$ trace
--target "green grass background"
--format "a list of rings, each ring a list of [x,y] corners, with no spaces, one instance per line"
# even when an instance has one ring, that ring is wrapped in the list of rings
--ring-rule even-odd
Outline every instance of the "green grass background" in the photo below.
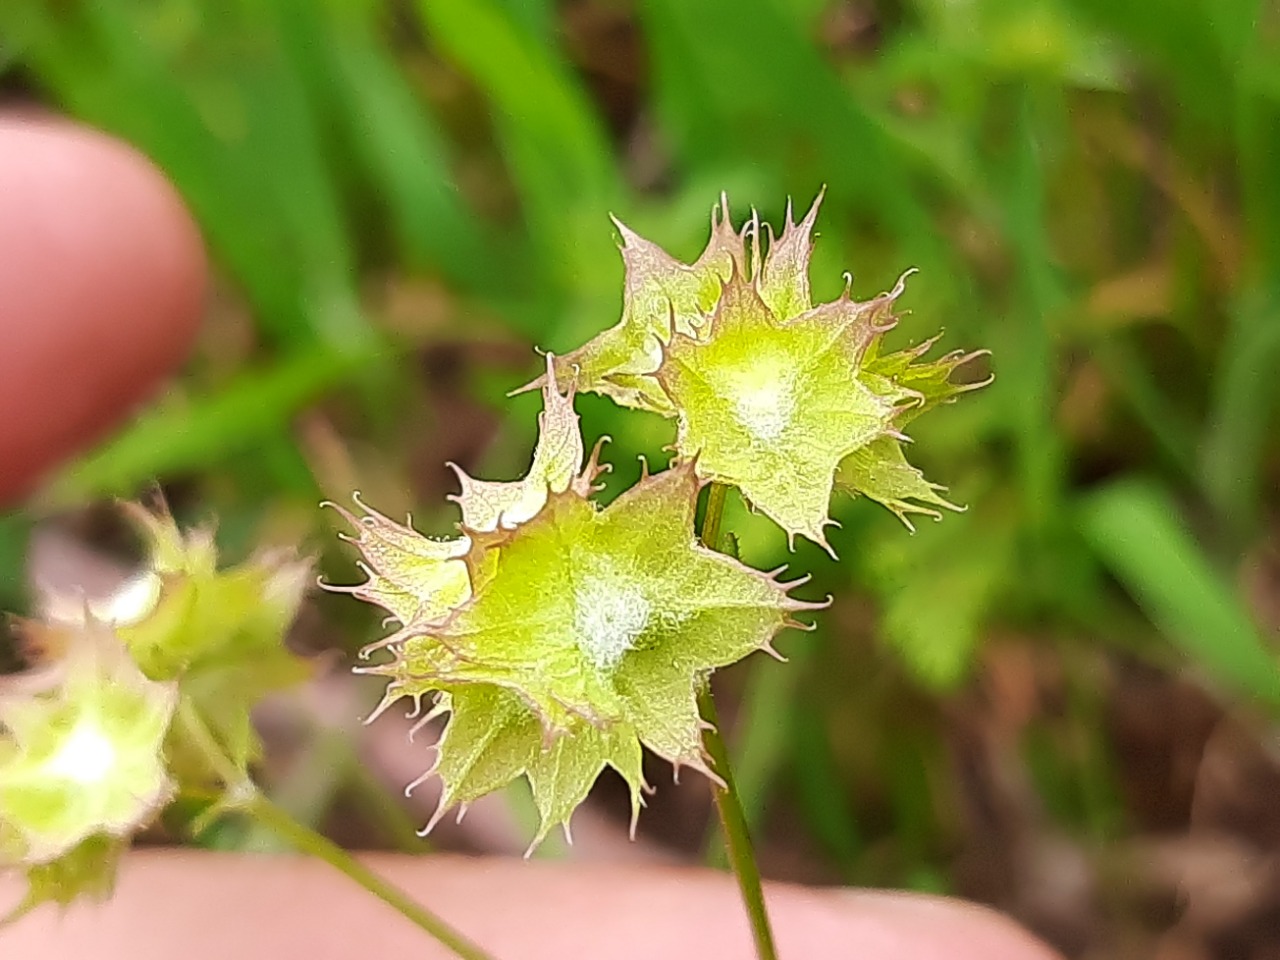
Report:
[[[175,388],[123,432],[64,472],[49,496],[59,505],[136,492],[159,478],[219,519],[232,552],[274,533],[313,545],[336,578],[351,572],[315,502],[357,485],[390,513],[412,507],[424,526],[445,529],[443,456],[499,478],[522,471],[533,436],[536,398],[502,399],[537,370],[532,345],[563,352],[618,318],[622,273],[609,213],[688,259],[700,250],[718,193],[778,225],[789,197],[802,207],[827,185],[813,276],[817,294],[834,295],[847,269],[864,299],[913,266],[898,343],[947,329],[943,347],[990,348],[995,385],[919,422],[913,459],[971,509],[909,535],[888,513],[864,502],[839,505],[838,564],[805,547],[789,558],[779,533],[735,503],[730,518],[747,561],[815,571],[814,593],[838,598],[816,634],[784,640],[792,667],[752,663],[727,679],[742,698],[733,735],[751,818],[762,824],[774,799],[794,807],[809,852],[838,878],[950,890],[956,775],[947,758],[948,706],[978,684],[990,643],[1020,644],[1063,664],[1066,705],[1022,730],[1018,749],[1055,828],[1100,846],[1129,829],[1102,723],[1096,665],[1115,656],[1198,677],[1229,709],[1268,715],[1280,709],[1274,635],[1244,603],[1240,570],[1276,534],[1280,373],[1280,11],[1262,0],[848,0],[419,0],[59,0],[7,0],[0,13],[4,83],[135,143],[171,175],[201,223],[221,276],[206,340]],[[670,440],[670,425],[590,397],[579,401],[588,437],[610,433],[614,493]],[[332,641],[351,650],[377,627],[349,611],[334,613]],[[0,560],[16,566],[26,523],[16,516],[0,521]],[[478,426],[483,443],[448,434],[455,417]]]

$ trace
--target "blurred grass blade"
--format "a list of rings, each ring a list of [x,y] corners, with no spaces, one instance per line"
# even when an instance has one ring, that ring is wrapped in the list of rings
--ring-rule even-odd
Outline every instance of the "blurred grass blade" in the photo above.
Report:
[[[374,189],[407,260],[414,266],[438,265],[448,277],[471,289],[503,281],[505,273],[493,271],[476,215],[465,206],[452,180],[445,140],[392,57],[380,43],[368,8],[339,4],[318,4],[308,0],[274,0],[285,50],[304,79],[316,113],[329,119],[343,150],[325,152],[334,176],[351,182],[362,171]],[[341,161],[350,153],[358,170],[348,170]]]
[[[286,429],[293,415],[326,391],[363,371],[374,357],[371,351],[334,351],[322,347],[282,361],[268,370],[247,373],[218,393],[177,406],[163,404],[147,413],[124,433],[71,467],[52,487],[48,496],[55,503],[109,495],[128,495],[147,482],[179,472],[212,468],[228,456],[270,439]]]
[[[1204,435],[1201,468],[1205,492],[1238,538],[1246,537],[1259,516],[1263,471],[1269,449],[1274,449],[1275,432],[1267,428],[1276,421],[1278,388],[1276,373],[1280,366],[1280,278],[1275,291],[1270,296],[1258,292],[1234,310],[1231,329],[1219,361],[1214,390],[1211,425]]]
[[[1150,375],[1143,357],[1123,335],[1115,334],[1097,339],[1090,343],[1091,354],[1110,385],[1127,404],[1151,436],[1168,465],[1178,470],[1184,480],[1195,479],[1197,467],[1192,425]]]
[[[907,172],[920,159],[914,149],[906,151],[846,89],[798,24],[796,19],[765,3],[742,5],[733,0],[649,0],[640,7],[653,41],[657,107],[677,146],[694,162],[715,166],[736,167],[744,155],[781,166],[793,160],[796,139],[816,145],[818,162],[805,172],[814,178],[808,188],[812,192],[836,170],[857,170],[856,176],[842,178],[839,192],[832,192],[829,202],[853,200],[877,212],[885,227],[912,239],[912,260],[930,275],[947,276],[946,271],[928,269],[947,261]]]
[[[1257,0],[1198,0],[1160,5],[1156,16],[1150,4],[1109,0],[1076,0],[1075,5],[1081,14],[1105,29],[1166,74],[1177,93],[1177,103],[1182,110],[1194,112],[1198,119],[1216,123],[1228,122],[1230,111],[1223,110],[1223,101],[1231,87],[1231,67],[1236,58],[1232,49],[1231,35],[1256,29]]]
[[[1280,666],[1224,578],[1216,571],[1178,518],[1176,505],[1167,493],[1155,486],[1135,481],[1121,481],[1087,497],[1078,513],[1082,531],[1101,560],[1117,577],[1153,621],[1194,662],[1201,666],[1223,685],[1280,709]]]
[[[1025,89],[1016,97],[1017,137],[1006,162],[995,164],[989,173],[1001,185],[1005,235],[1016,264],[1014,285],[1019,299],[1014,350],[1006,350],[992,393],[1007,395],[1006,407],[1010,412],[1018,442],[1020,478],[1025,506],[1033,535],[1042,537],[1062,513],[1065,450],[1054,422],[1055,359],[1051,321],[1066,299],[1062,282],[1056,271],[1046,223],[1047,181],[1042,157],[1059,139],[1066,110],[1060,98]]]
[[[558,27],[556,5],[550,0],[495,0],[511,18],[519,23],[522,30],[541,45],[548,47],[554,46]]]
[[[553,49],[540,45],[520,21],[492,0],[476,0],[463,4],[419,0],[417,7],[431,41],[468,73],[486,94],[495,111],[494,123],[534,241],[543,244],[547,270],[558,272],[568,288],[582,271],[582,257],[587,256],[592,266],[598,265],[600,244],[579,244],[580,231],[590,229],[594,235],[606,230],[605,213],[622,192],[605,131],[587,95]]]
[[[832,754],[833,744],[830,732],[824,727],[823,716],[813,703],[802,699],[796,705],[791,740],[795,798],[806,825],[825,851],[840,866],[843,877],[848,881],[856,880],[860,859],[865,849],[865,842],[846,786],[841,780],[835,758]]]

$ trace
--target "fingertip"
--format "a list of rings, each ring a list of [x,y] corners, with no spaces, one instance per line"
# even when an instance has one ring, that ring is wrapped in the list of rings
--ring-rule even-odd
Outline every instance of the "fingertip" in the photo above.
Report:
[[[0,115],[0,358],[0,504],[25,495],[55,464],[83,449],[153,393],[159,382],[186,358],[199,326],[207,281],[206,257],[200,233],[177,192],[150,159],[117,139],[65,120]]]
[[[444,956],[419,930],[321,863],[293,857],[253,857],[185,851],[135,853],[126,860],[114,899],[102,908],[76,905],[60,918],[47,908],[0,935],[0,948],[34,960],[91,953],[100,960],[137,960],[182,955],[190,960],[234,956],[249,960],[279,957],[357,956],[374,941],[385,955]],[[458,931],[499,957],[610,957],[616,960],[754,957],[750,929],[731,877],[702,870],[560,862],[375,855],[363,859],[375,871],[436,912]],[[767,894],[780,956],[822,960],[849,957],[899,957],[908,960],[1060,960],[1057,955],[996,913],[954,901],[903,894],[823,891],[771,884]],[[214,913],[234,920],[209,927],[208,918]]]
[[[899,891],[859,889],[830,891],[828,895],[835,901],[836,908],[862,926],[882,926],[885,930],[911,931],[917,951],[911,960],[921,960],[935,955],[954,960],[1061,960],[1061,955],[1008,916],[988,906],[954,898]]]

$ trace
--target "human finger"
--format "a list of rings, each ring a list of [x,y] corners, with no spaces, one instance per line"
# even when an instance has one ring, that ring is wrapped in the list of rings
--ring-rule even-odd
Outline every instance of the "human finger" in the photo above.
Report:
[[[280,957],[319,960],[371,956],[444,957],[450,955],[400,916],[321,862],[305,859],[182,851],[136,853],[126,860],[115,899],[100,907],[74,906],[61,919],[48,907],[0,934],[0,954],[38,960],[167,960],[178,955],[187,960],[275,960]],[[730,876],[699,869],[642,868],[558,862],[428,856],[374,855],[367,862],[496,957],[529,960],[583,957],[617,960],[754,957],[749,929]],[[1053,960],[1055,954],[997,913],[957,901],[905,894],[816,890],[773,884],[767,893],[782,958],[873,958],[889,960]]]
[[[27,493],[50,468],[95,440],[155,390],[157,383],[183,360],[194,339],[202,309],[206,279],[205,257],[200,235],[176,191],[144,156],[111,137],[65,121],[8,114],[0,116],[0,387],[0,505]]]

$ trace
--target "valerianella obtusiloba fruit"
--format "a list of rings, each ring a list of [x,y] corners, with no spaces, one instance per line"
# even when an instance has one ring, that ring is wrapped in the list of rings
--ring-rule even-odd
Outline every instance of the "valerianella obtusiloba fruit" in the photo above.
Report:
[[[220,568],[211,527],[182,531],[166,511],[152,512],[135,503],[122,506],[143,536],[150,555],[145,569],[134,577],[126,594],[138,601],[129,609],[117,609],[114,630],[145,674],[155,680],[175,680],[234,764],[243,770],[262,750],[250,719],[251,710],[269,693],[296,685],[309,675],[309,666],[288,649],[283,640],[312,579],[311,563],[288,550],[262,551],[240,564]],[[174,750],[171,760],[187,773],[203,768],[203,761],[192,762],[184,750]]]
[[[259,748],[249,711],[268,693],[304,678],[308,668],[282,642],[310,579],[310,564],[288,551],[264,552],[241,564],[219,570],[211,530],[180,531],[170,515],[125,504],[148,546],[148,563],[108,597],[96,599],[45,589],[39,599],[43,621],[22,621],[22,635],[50,661],[29,675],[0,678],[0,870],[22,870],[28,882],[28,894],[11,919],[47,900],[66,904],[80,896],[106,897],[114,881],[116,861],[134,834],[147,825],[176,792],[236,786],[210,767],[203,746],[191,741],[189,720],[201,725],[242,776]]]
[[[365,652],[387,648],[392,659],[365,670],[390,679],[383,707],[401,698],[438,697],[429,716],[450,713],[433,770],[445,788],[436,818],[520,777],[528,778],[541,818],[534,845],[556,824],[566,824],[605,765],[614,767],[630,785],[634,814],[642,803],[641,745],[672,762],[710,773],[703,755],[696,693],[712,671],[769,646],[794,612],[815,606],[788,597],[789,586],[697,544],[693,520],[700,483],[691,461],[645,479],[604,509],[592,499],[599,470],[594,453],[586,463],[571,391],[562,394],[550,357],[539,440],[530,473],[522,482],[494,483],[462,477],[460,538],[436,542],[373,512],[350,519],[367,566],[367,582],[343,589],[386,608],[401,628]]]
[[[524,480],[507,483],[474,480],[459,471],[461,520],[459,537],[434,541],[367,508],[360,517],[342,511],[356,531],[367,580],[342,589],[386,609],[400,628],[363,652],[388,651],[389,659],[362,670],[389,678],[380,711],[402,697],[434,701],[425,719],[449,713],[433,770],[444,783],[438,817],[522,776],[528,777],[541,818],[534,844],[571,815],[605,765],[614,767],[630,785],[634,812],[642,803],[641,747],[715,777],[704,756],[697,693],[713,671],[769,646],[796,611],[815,606],[789,597],[790,586],[698,544],[693,531],[699,489],[710,481],[733,486],[785,530],[823,545],[834,488],[876,499],[901,517],[953,506],[902,455],[905,425],[928,409],[976,386],[950,383],[952,371],[978,354],[952,353],[930,363],[922,360],[937,338],[895,354],[882,351],[903,285],[864,303],[848,296],[814,305],[808,275],[818,201],[798,225],[791,220],[761,254],[761,226],[755,217],[737,233],[724,200],[712,216],[711,241],[695,263],[683,264],[621,225],[626,281],[621,321],[563,359],[547,356],[547,373],[525,389],[541,386],[545,404],[533,464]],[[602,510],[595,502],[598,446],[586,463],[573,390],[603,393],[623,405],[674,418],[678,424],[675,465],[641,482]]]
[[[21,911],[44,899],[68,901],[81,892],[106,894],[114,874],[114,856],[122,844],[149,821],[171,797],[173,785],[165,764],[164,746],[177,700],[176,684],[149,681],[131,661],[120,642],[105,626],[91,623],[77,628],[25,623],[23,630],[44,634],[54,631],[61,635],[33,637],[41,644],[65,649],[63,660],[43,673],[23,680],[9,679],[0,692],[0,866],[25,870],[32,888]]]
[[[711,239],[703,255],[692,265],[683,264],[621,225],[626,282],[622,321],[556,363],[560,378],[576,377],[580,389],[606,394],[620,404],[676,418],[678,425],[677,452],[683,461],[693,462],[699,479],[731,485],[793,537],[800,534],[828,548],[824,534],[833,488],[879,501],[908,523],[908,512],[938,516],[937,507],[956,508],[904,458],[905,427],[916,415],[982,384],[952,384],[950,374],[980,353],[954,352],[928,363],[922,359],[937,337],[908,350],[883,354],[882,337],[898,323],[894,308],[904,283],[867,302],[853,301],[848,291],[831,303],[812,303],[808,273],[820,197],[798,225],[788,211],[784,230],[761,255],[761,224],[753,217],[739,234],[730,228],[727,200],[713,213]]]

